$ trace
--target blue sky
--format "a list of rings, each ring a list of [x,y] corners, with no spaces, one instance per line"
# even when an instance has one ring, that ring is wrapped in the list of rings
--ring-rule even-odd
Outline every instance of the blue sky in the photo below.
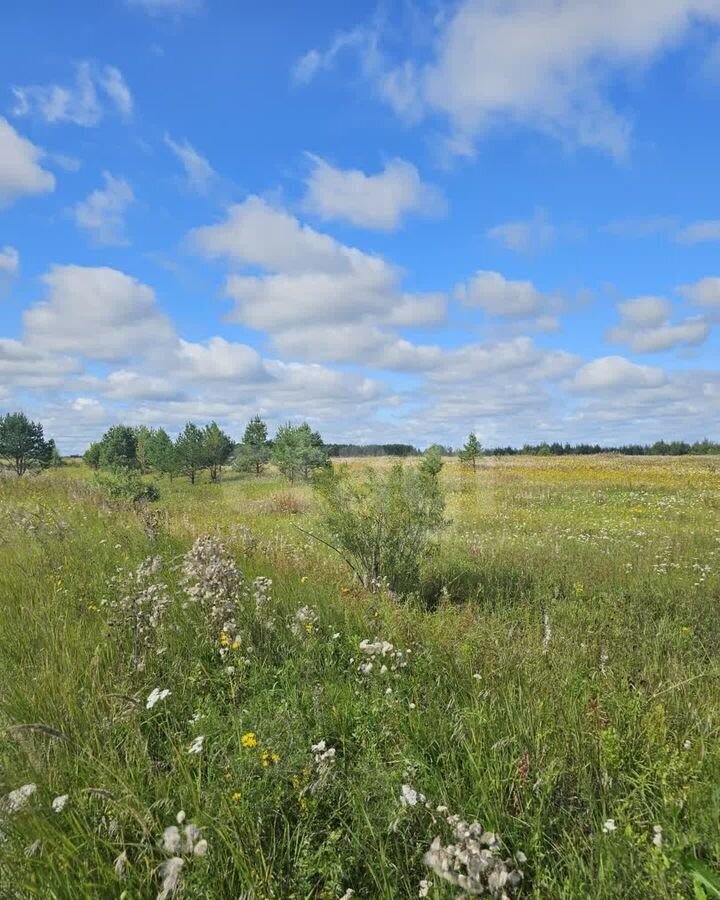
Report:
[[[21,408],[41,419],[64,451],[80,450],[113,422],[148,423],[176,431],[188,420],[218,419],[236,437],[257,411],[271,423],[307,419],[330,440],[460,443],[472,428],[486,445],[546,440],[615,442],[720,436],[720,272],[719,109],[720,89],[720,0],[543,0],[364,3],[268,3],[254,9],[224,0],[120,0],[56,3],[31,0],[3,8],[0,83],[0,409]]]

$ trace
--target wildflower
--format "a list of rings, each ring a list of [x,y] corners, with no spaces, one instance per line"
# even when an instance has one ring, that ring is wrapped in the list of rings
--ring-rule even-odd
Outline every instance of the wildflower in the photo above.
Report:
[[[688,739],[686,739],[683,744],[683,749],[687,751],[688,750],[690,750],[692,746],[692,742]]]
[[[186,814],[184,810],[180,810],[177,814],[176,817],[176,822],[179,824],[177,825],[181,825],[185,822],[186,818]]]
[[[232,802],[237,802],[242,798],[242,794],[239,792],[234,792],[231,797]]]
[[[343,895],[340,899],[341,900],[351,900],[351,898],[355,896],[355,891],[352,889],[348,889]]]
[[[273,751],[266,749],[262,751],[261,758],[263,767],[267,768],[278,763],[280,759],[279,755]]]
[[[30,797],[36,792],[36,784],[30,783],[12,791],[4,798],[0,799],[0,809],[5,809],[10,813],[18,812],[25,808],[29,802]]]
[[[253,748],[257,746],[257,738],[255,732],[248,732],[243,734],[241,738],[241,743],[242,747],[249,749]]]
[[[658,848],[658,849],[662,847],[663,841],[663,828],[659,825],[653,825],[653,832],[654,832],[652,840],[653,845]]]
[[[180,857],[175,856],[162,863],[158,870],[162,881],[161,891],[157,896],[157,900],[168,900],[178,889],[181,871],[184,865],[184,860]]]
[[[421,803],[425,802],[425,796],[415,790],[408,784],[403,784],[401,790],[400,802],[402,806],[409,807],[415,807],[419,802]]]
[[[126,876],[128,859],[126,850],[123,850],[115,859],[113,866],[116,876],[121,879],[122,879]]]
[[[307,582],[309,576],[303,575],[300,580],[303,584]]]
[[[603,832],[607,834],[613,833],[617,830],[617,826],[615,820],[609,817],[604,823],[602,827]]]
[[[430,887],[430,883],[427,879],[422,879],[419,883],[419,887],[418,898],[425,898],[429,896]]]
[[[164,699],[172,693],[169,689],[162,689],[154,688],[148,697],[146,703],[146,709],[151,709],[160,701]]]
[[[59,813],[63,811],[69,799],[69,795],[67,794],[55,797],[52,802],[52,808],[54,812]]]
[[[301,636],[303,632],[307,634],[312,634],[318,622],[318,615],[310,606],[303,606],[296,611],[291,627],[292,633],[297,636]]]
[[[484,832],[478,822],[468,824],[457,816],[449,816],[446,821],[454,827],[452,843],[444,846],[440,838],[436,836],[423,860],[439,877],[461,888],[468,895],[488,894],[492,897],[505,900],[510,896],[509,892],[518,887],[524,875],[519,866],[527,860],[521,851],[503,860],[500,854],[500,842],[493,832]]]
[[[203,734],[194,738],[188,750],[188,754],[200,754],[203,749],[204,740],[205,738]]]

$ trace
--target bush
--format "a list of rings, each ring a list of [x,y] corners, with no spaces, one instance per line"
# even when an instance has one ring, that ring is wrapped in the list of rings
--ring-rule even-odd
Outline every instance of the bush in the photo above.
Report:
[[[385,473],[368,468],[362,481],[352,480],[346,468],[321,473],[315,481],[327,543],[336,550],[367,587],[376,588],[384,581],[395,593],[406,593],[416,589],[419,581],[420,564],[427,551],[431,535],[444,524],[444,499],[436,478],[415,469],[398,463]]]
[[[110,497],[117,500],[129,500],[135,504],[145,502],[153,502],[159,500],[160,494],[158,486],[154,483],[146,483],[134,472],[129,470],[115,469],[98,473],[95,477],[96,484]]]

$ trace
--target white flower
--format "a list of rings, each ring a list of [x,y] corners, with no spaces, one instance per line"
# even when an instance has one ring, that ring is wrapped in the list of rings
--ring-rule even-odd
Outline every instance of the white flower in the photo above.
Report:
[[[426,879],[422,879],[419,883],[419,889],[418,898],[424,898],[428,897],[430,889],[430,882]]]
[[[192,742],[188,750],[188,754],[197,754],[201,753],[203,749],[204,739],[205,739],[204,735],[200,735],[195,738]]]
[[[660,825],[656,825],[652,827],[654,832],[652,842],[656,848],[661,848],[663,843],[663,830]]]
[[[69,799],[69,795],[65,794],[56,797],[52,802],[52,808],[54,812],[59,813],[63,811]]]
[[[181,825],[185,822],[186,818],[186,814],[184,810],[180,810],[177,814],[176,817],[176,822],[179,824],[177,825]]]
[[[609,817],[604,823],[602,829],[604,833],[608,834],[617,831],[617,826],[615,820]]]
[[[206,839],[200,839],[194,846],[193,851],[193,855],[200,857],[205,856],[208,851],[208,843]]]
[[[113,868],[117,877],[121,879],[124,878],[127,870],[127,862],[128,860],[127,853],[124,849],[115,859]]]
[[[181,837],[179,829],[177,826],[173,825],[166,828],[163,833],[162,849],[168,853],[177,854],[181,845]]]
[[[408,784],[403,784],[401,790],[400,802],[402,806],[414,807],[420,802],[424,802],[426,798],[424,795],[416,791]]]
[[[10,792],[4,799],[0,801],[0,807],[6,808],[10,813],[14,813],[23,809],[28,804],[30,797],[36,792],[36,784],[30,783]]]
[[[157,896],[157,900],[168,900],[176,891],[179,884],[180,874],[184,864],[184,860],[180,857],[172,857],[163,863],[159,868],[159,873],[162,878],[162,889]]]
[[[351,900],[351,898],[355,896],[355,891],[352,889],[348,889],[343,895],[340,899],[341,900]]]
[[[683,748],[686,750],[690,750],[692,746],[692,742],[688,739],[686,739],[683,744]]]
[[[160,701],[164,699],[172,693],[169,689],[162,689],[154,688],[148,697],[146,703],[146,708],[151,709]]]

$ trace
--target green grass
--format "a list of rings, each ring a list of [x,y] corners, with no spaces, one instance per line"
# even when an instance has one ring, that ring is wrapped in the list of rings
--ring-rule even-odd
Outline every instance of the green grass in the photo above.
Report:
[[[226,476],[219,485],[164,482],[154,537],[140,513],[102,499],[84,466],[71,466],[32,479],[0,479],[0,797],[30,782],[38,787],[24,811],[0,814],[0,899],[155,898],[160,890],[161,836],[182,808],[210,843],[207,857],[187,859],[182,874],[184,898],[338,898],[350,887],[362,898],[417,898],[421,878],[431,879],[430,898],[457,897],[457,890],[434,877],[421,861],[434,836],[450,839],[439,804],[498,833],[509,852],[526,852],[521,898],[670,898],[714,896],[691,872],[720,872],[720,516],[720,469],[714,460],[575,459],[486,462],[474,476],[450,462],[443,473],[451,523],[424,568],[422,592],[406,603],[362,591],[332,553],[303,534],[316,523],[311,491],[275,479]],[[219,636],[196,605],[184,608],[178,565],[195,536],[220,535],[250,584],[257,575],[273,578],[270,630],[249,599],[239,620],[243,647],[221,660]],[[172,602],[141,671],[134,665],[130,634],[110,604],[128,593],[129,574],[149,555],[161,555]],[[363,638],[387,640],[412,654],[398,676],[357,674]],[[311,745],[323,739],[338,752],[331,776],[312,793]],[[318,613],[315,628],[292,633],[293,614],[304,605]],[[400,805],[405,782],[426,796],[431,808]],[[173,692],[149,711],[144,701],[155,686]],[[11,727],[38,723],[58,730],[65,739]],[[112,863],[124,849],[129,860],[125,879],[117,878]],[[51,811],[51,800],[66,793],[70,799],[61,814]],[[200,755],[186,752],[199,733],[206,737]],[[664,830],[661,848],[651,841],[657,824]],[[241,737],[252,731],[258,745],[244,748]],[[608,818],[618,825],[612,834],[602,830]],[[263,750],[279,759],[264,767]]]

